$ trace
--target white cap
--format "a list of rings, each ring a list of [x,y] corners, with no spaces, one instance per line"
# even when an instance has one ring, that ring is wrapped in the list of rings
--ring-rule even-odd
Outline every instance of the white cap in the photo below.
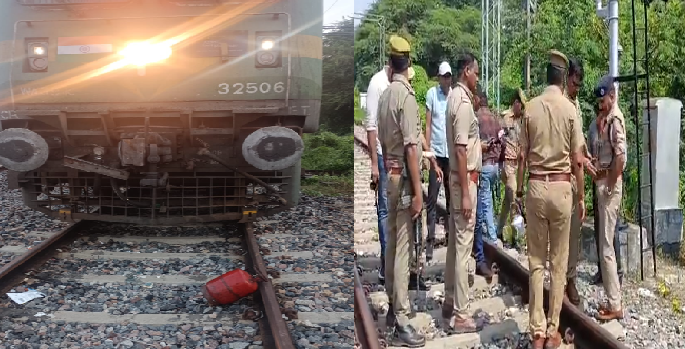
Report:
[[[444,61],[446,62],[442,62],[439,67],[439,75],[442,76],[448,73],[451,75],[452,75],[452,71],[450,66],[448,62]]]

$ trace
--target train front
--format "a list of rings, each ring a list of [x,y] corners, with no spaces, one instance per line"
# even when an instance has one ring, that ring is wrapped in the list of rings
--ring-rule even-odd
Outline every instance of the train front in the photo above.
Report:
[[[169,225],[218,221],[247,221],[292,207],[299,201],[301,160],[304,147],[301,135],[318,129],[321,91],[322,21],[322,0],[15,0],[0,3],[0,165],[8,169],[10,188],[21,188],[26,206],[63,220],[93,220],[155,225]]]

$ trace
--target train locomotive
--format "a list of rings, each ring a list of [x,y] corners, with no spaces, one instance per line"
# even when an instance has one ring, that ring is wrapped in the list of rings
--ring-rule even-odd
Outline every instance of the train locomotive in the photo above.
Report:
[[[299,202],[303,133],[316,132],[319,126],[322,65],[322,0],[10,0],[0,3],[0,164],[7,169],[10,188],[21,189],[25,205],[63,221],[91,220],[152,225],[193,224],[216,221],[247,221],[288,209]]]

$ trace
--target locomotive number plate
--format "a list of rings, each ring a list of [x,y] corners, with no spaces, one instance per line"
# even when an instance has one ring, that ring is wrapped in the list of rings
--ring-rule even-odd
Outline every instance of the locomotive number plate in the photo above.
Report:
[[[222,95],[231,94],[237,95],[246,94],[255,94],[262,93],[260,94],[277,93],[281,93],[285,91],[285,84],[282,82],[278,82],[274,84],[269,83],[265,82],[259,83],[251,82],[249,83],[222,83],[218,85],[218,93]]]

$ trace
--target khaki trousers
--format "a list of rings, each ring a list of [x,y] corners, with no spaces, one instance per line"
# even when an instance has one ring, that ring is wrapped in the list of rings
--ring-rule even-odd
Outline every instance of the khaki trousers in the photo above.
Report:
[[[477,184],[470,180],[468,187],[469,192],[464,194],[470,196],[473,210],[470,219],[466,220],[461,212],[462,200],[462,191],[456,174],[450,173],[450,186],[451,204],[450,208],[448,246],[446,260],[445,283],[445,292],[446,298],[450,298],[454,300],[454,312],[458,318],[465,319],[469,317],[468,310],[469,299],[468,294],[469,289],[468,280],[468,263],[471,253],[473,244],[476,218],[477,196]]]
[[[622,197],[622,178],[618,178],[611,195],[607,195],[607,184],[606,179],[597,180],[597,189],[599,222],[600,232],[598,241],[601,254],[599,257],[603,283],[611,309],[611,310],[616,311],[621,309],[621,293],[614,246],[615,227],[617,222],[618,212]]]
[[[411,238],[412,220],[409,209],[399,210],[401,190],[400,185],[402,175],[389,174],[387,187],[388,205],[387,236],[385,262],[386,292],[399,325],[404,326],[410,322],[408,316],[411,310],[408,290],[409,274],[409,261],[414,240]]]
[[[497,235],[501,237],[504,226],[507,224],[516,189],[517,183],[517,173],[518,167],[515,161],[506,160],[504,164],[504,173],[502,177],[502,180],[505,185],[505,193],[501,209],[497,230]]]
[[[581,231],[582,227],[578,212],[579,202],[577,192],[577,186],[573,175],[571,179],[572,189],[573,205],[572,209],[569,239],[569,249],[568,266],[566,275],[567,279],[573,279],[577,277],[577,265],[580,257]]]
[[[526,196],[527,220],[527,243],[529,258],[530,282],[529,298],[530,330],[531,334],[544,334],[550,336],[557,332],[559,324],[559,318],[564,295],[569,248],[570,218],[573,204],[571,183],[562,181],[556,182],[530,180]],[[543,307],[543,289],[545,264],[548,259],[548,242],[549,244],[549,258],[551,279],[550,306],[546,319]]]

